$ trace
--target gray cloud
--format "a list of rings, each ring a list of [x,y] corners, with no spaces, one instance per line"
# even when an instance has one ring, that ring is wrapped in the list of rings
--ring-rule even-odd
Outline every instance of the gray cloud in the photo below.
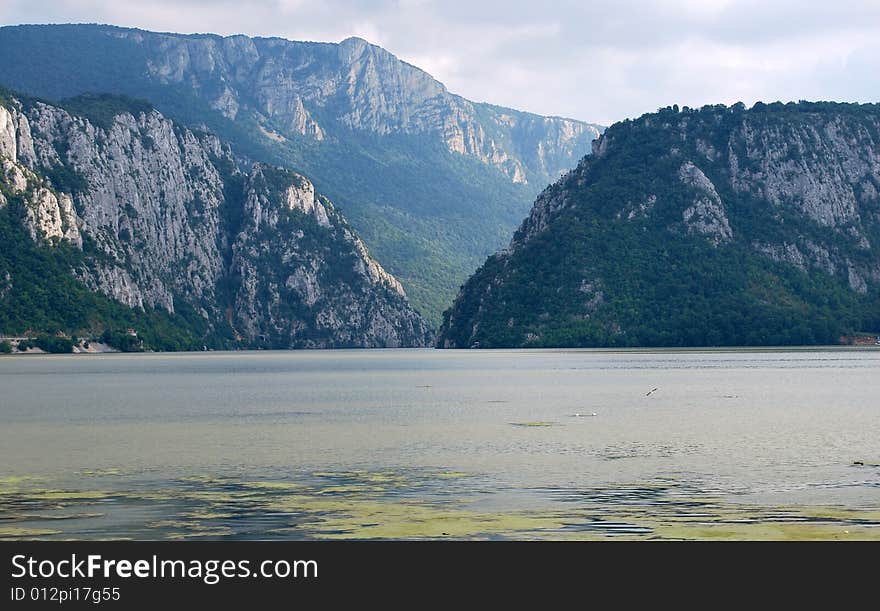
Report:
[[[831,4],[790,0],[667,0],[654,2],[619,0],[530,2],[519,0],[328,0],[258,0],[245,3],[231,0],[163,0],[128,2],[109,0],[6,0],[0,7],[0,23],[97,22],[165,31],[276,36],[293,39],[337,41],[351,35],[360,35],[433,74],[452,90],[469,98],[539,112],[608,123],[675,103],[679,105],[809,99],[872,101],[880,99],[880,3],[870,0],[839,0]]]

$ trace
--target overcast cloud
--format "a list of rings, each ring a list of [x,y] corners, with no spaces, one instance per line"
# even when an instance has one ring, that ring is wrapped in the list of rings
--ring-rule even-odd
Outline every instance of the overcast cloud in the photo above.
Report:
[[[880,2],[874,0],[823,2],[784,0],[671,0],[652,2],[629,0],[572,1],[470,0],[259,0],[248,2],[229,0],[0,0],[0,20],[3,24],[34,23],[96,22],[164,31],[275,36],[299,40],[338,41],[352,35],[363,37],[431,73],[452,91],[470,98],[545,114],[566,116],[606,124],[672,104],[695,106],[712,103],[800,100],[880,101]]]

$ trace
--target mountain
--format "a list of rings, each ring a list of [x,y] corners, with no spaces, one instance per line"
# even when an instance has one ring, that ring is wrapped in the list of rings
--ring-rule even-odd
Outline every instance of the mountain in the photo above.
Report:
[[[7,333],[37,332],[90,334],[139,324],[154,348],[202,347],[371,347],[424,345],[429,337],[429,328],[408,303],[400,283],[376,262],[339,212],[304,176],[259,162],[242,166],[229,147],[212,134],[187,130],[142,102],[108,95],[73,97],[62,107],[6,93],[0,99],[0,222],[4,245],[0,258],[0,331]]]
[[[611,126],[593,146],[593,154],[540,195],[508,247],[494,255],[471,277],[445,315],[438,342],[446,347],[555,346],[663,346],[829,344],[854,331],[880,328],[880,105],[804,103],[709,106],[698,110],[674,107]]]
[[[463,280],[487,256],[506,241],[539,191],[584,156],[602,128],[575,120],[541,116],[468,100],[453,94],[425,72],[360,39],[350,38],[338,44],[290,41],[276,38],[223,37],[207,34],[181,35],[97,25],[57,25],[0,27],[0,82],[14,89],[56,101],[88,92],[109,92],[150,100],[161,112],[191,127],[208,128],[230,142],[237,150],[257,160],[292,167],[308,177],[338,205],[380,261],[401,280],[417,308],[436,323]]]

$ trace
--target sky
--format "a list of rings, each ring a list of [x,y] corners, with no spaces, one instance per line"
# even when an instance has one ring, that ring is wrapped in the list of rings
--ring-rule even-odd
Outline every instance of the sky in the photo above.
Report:
[[[836,0],[832,2],[781,0],[601,0],[593,1],[545,0],[250,0],[0,0],[0,23],[104,23],[162,31],[275,36],[291,39],[335,42],[358,35],[432,74],[452,91],[468,98],[548,115],[566,116],[606,125],[674,104],[683,106],[801,100],[880,101],[880,0]]]

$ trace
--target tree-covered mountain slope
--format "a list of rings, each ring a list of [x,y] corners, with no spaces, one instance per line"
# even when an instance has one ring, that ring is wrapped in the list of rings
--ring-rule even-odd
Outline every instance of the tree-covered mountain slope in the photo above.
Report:
[[[880,327],[880,106],[825,103],[773,104],[705,107],[699,110],[670,108],[610,127],[576,168],[542,193],[508,247],[488,259],[466,284],[445,316],[438,342],[443,347],[560,346],[680,346],[806,344],[836,343],[843,334]]]
[[[372,347],[425,345],[430,328],[410,306],[399,282],[378,264],[336,209],[301,174],[260,163],[240,167],[229,146],[210,133],[190,131],[166,118],[147,103],[107,95],[72,98],[62,107],[5,93],[0,102],[0,227],[5,238],[0,260],[0,334],[55,332],[93,336],[108,327],[133,326],[151,338],[150,347]]]
[[[191,127],[205,126],[253,159],[294,168],[312,179],[319,190],[335,201],[380,261],[401,279],[416,307],[435,322],[461,283],[485,257],[505,242],[539,191],[588,152],[590,143],[600,132],[600,127],[575,120],[542,116],[467,100],[451,93],[427,73],[362,40],[353,37],[338,44],[288,41],[276,38],[223,37],[207,34],[181,35],[95,25],[56,25],[0,27],[0,81],[17,90],[57,101],[87,92],[112,92],[150,100],[161,112]]]

